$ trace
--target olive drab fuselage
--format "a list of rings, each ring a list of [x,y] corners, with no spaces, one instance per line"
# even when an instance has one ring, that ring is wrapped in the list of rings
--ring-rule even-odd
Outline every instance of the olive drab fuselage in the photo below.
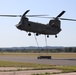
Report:
[[[36,33],[40,34],[49,35],[56,35],[57,34],[61,31],[60,24],[61,23],[60,20],[56,19],[58,20],[50,20],[48,24],[43,24],[36,22],[29,21],[28,18],[23,17],[22,19],[21,17],[21,22],[20,20],[19,24],[16,25],[17,28],[24,31]]]

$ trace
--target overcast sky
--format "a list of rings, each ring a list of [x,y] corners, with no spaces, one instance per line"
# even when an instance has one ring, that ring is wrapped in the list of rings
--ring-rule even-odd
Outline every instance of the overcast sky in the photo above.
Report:
[[[3,14],[15,14],[19,15],[18,14],[22,15],[25,11],[29,9],[31,11],[27,14],[47,14],[51,16],[55,16],[54,17],[58,15],[61,11],[65,10],[67,12],[61,17],[68,18],[72,18],[76,19],[76,0],[0,0],[0,15]],[[0,47],[20,47],[33,46],[37,46],[34,36],[33,32],[32,35],[29,37],[27,32],[18,30],[15,26],[20,20],[20,18],[10,18],[0,17]],[[58,34],[58,38],[54,38],[56,37],[51,35],[47,40],[47,45],[50,46],[76,46],[76,22],[66,21],[61,21],[61,25],[62,31]],[[46,24],[48,23],[50,19],[34,18],[29,18],[30,21],[33,21],[42,23]],[[41,46],[46,46],[45,42],[45,38],[44,35],[41,35],[37,37],[37,39],[40,47]]]

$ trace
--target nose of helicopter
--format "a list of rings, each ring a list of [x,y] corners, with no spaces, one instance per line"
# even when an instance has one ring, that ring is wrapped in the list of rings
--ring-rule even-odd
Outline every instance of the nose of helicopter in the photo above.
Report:
[[[19,29],[19,24],[14,25],[17,26],[15,27]]]
[[[21,24],[20,23],[15,25],[16,27],[17,28],[21,30]]]

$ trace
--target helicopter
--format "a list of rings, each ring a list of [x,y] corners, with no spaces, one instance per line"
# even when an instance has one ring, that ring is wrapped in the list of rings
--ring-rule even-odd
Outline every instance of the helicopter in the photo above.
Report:
[[[37,36],[41,34],[46,35],[47,35],[48,38],[50,34],[51,35],[55,35],[55,38],[57,38],[57,35],[60,31],[61,33],[62,28],[61,30],[61,21],[59,20],[67,20],[72,21],[76,21],[75,19],[72,19],[60,18],[65,12],[66,11],[62,11],[58,16],[54,17],[42,17],[47,15],[25,15],[31,10],[27,10],[23,15],[0,15],[0,16],[9,17],[21,17],[21,18],[20,22],[15,26],[20,30],[22,30],[28,32],[28,36],[31,36],[31,32],[35,33],[36,35]],[[26,17],[33,17],[46,18],[54,18],[50,20],[49,23],[45,24],[40,23],[31,21],[28,21],[30,20]]]

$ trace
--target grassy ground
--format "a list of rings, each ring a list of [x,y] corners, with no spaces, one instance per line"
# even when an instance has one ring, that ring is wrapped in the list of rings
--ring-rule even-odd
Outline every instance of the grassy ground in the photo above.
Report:
[[[39,64],[31,63],[17,62],[4,61],[0,61],[0,67],[26,67],[28,70],[28,68],[33,69],[58,69],[63,71],[61,72],[76,72],[76,66],[62,66],[48,65]],[[33,56],[36,57],[34,56],[44,55],[48,55],[53,57],[54,58],[76,58],[76,53],[40,53],[42,54],[38,53],[0,53],[0,56],[10,56],[8,57],[13,56],[22,56],[26,57],[27,56],[31,56],[29,57]]]
[[[26,67],[28,71],[28,67],[30,69],[35,69],[33,70],[37,69],[41,69],[39,70],[44,69],[55,69],[62,70],[62,72],[76,72],[76,66],[61,66],[49,65],[40,64],[30,63],[17,62],[4,61],[0,61],[0,67]]]
[[[5,56],[22,56],[27,57],[25,56],[32,57],[30,56],[35,57],[42,55],[46,56],[44,55],[48,56],[48,55],[53,57],[54,58],[76,58],[76,53],[0,53],[0,56],[4,55]]]

